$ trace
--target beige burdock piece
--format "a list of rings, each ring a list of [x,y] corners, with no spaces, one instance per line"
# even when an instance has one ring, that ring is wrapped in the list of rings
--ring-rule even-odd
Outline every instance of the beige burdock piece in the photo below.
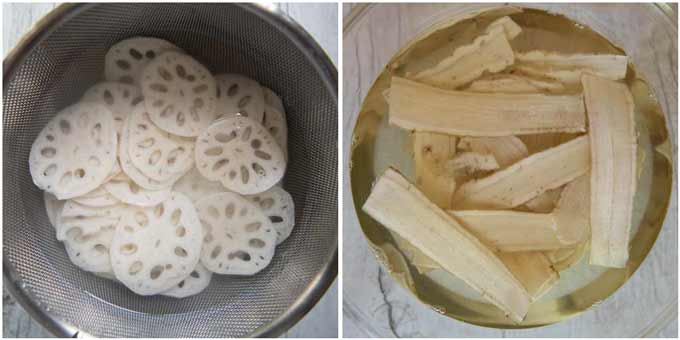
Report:
[[[568,85],[580,84],[582,75],[587,74],[591,74],[611,80],[620,80],[626,77],[628,57],[621,55],[585,54],[563,55],[551,52],[541,51],[532,51],[525,53],[515,53],[516,63],[513,67],[523,73],[533,76],[545,77],[557,80]]]
[[[535,154],[489,176],[481,179],[468,182],[459,187],[454,195],[453,202],[453,209],[509,209],[524,203],[550,189],[556,188],[565,184],[586,173],[590,167],[589,144],[588,136],[584,135],[571,141]]]
[[[385,227],[406,239],[446,270],[464,281],[516,322],[521,322],[528,311],[531,299],[525,289],[493,252],[460,225],[449,215],[430,201],[416,188],[394,169],[389,168],[377,181],[362,209]]]
[[[453,175],[449,174],[446,168],[447,161],[456,154],[456,137],[442,134],[426,132],[415,132],[413,136],[414,160],[416,179],[416,185],[423,192],[438,206],[445,209],[450,206],[452,196],[455,190],[456,184]]]
[[[389,99],[389,124],[409,130],[435,132],[463,136],[501,136],[557,132],[586,132],[585,111],[581,95],[568,95],[552,96],[541,94],[509,94],[479,93],[444,90],[399,77],[392,77]]]
[[[634,103],[631,93],[624,84],[585,74],[582,79],[590,128],[592,168],[591,174],[591,241],[590,264],[618,268],[625,267],[629,254],[629,242],[634,194],[636,190],[637,140],[634,118]]]

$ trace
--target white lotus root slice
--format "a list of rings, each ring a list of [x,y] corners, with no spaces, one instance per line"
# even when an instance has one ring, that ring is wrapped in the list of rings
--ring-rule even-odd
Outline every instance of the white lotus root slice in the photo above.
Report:
[[[226,191],[226,190],[219,181],[211,181],[202,176],[196,168],[193,168],[188,172],[173,185],[173,190],[185,194],[192,202],[196,202],[206,196]]]
[[[120,203],[115,205],[102,207],[94,207],[80,204],[71,199],[64,202],[60,217],[65,218],[76,218],[99,217],[119,218],[126,207],[124,204]]]
[[[81,196],[75,197],[71,199],[80,204],[95,207],[102,207],[114,205],[121,202],[115,197],[108,192],[103,186],[101,186]]]
[[[215,76],[217,85],[217,119],[226,118],[230,118],[236,116],[243,116],[248,117],[258,122],[262,121],[263,114],[265,106],[263,89],[258,82],[242,75],[236,74],[222,74]]]
[[[35,184],[40,188],[53,194],[59,199],[67,199],[85,194],[100,186],[110,173],[114,165],[117,149],[115,128],[113,119],[109,110],[101,104],[81,102],[68,107],[59,112],[43,129],[33,143],[29,157],[29,165],[32,178]]]
[[[125,208],[124,205],[100,208],[81,205],[69,199],[65,203],[56,225],[56,239],[62,241],[69,237],[69,234],[80,235],[90,235],[95,234],[106,228],[112,228],[116,226]]]
[[[277,245],[283,242],[291,233],[295,224],[295,214],[293,197],[281,187],[275,186],[270,189],[262,193],[254,195],[246,196],[249,200],[259,206],[269,219],[277,234]]]
[[[105,78],[110,81],[117,81],[129,84],[139,84],[139,79],[143,70],[147,64],[161,54],[167,51],[182,51],[180,48],[169,42],[161,39],[148,37],[133,37],[119,42],[112,46],[108,51],[105,57]]]
[[[145,100],[145,104],[151,119],[159,128],[176,135],[188,137],[196,136],[216,119],[216,87],[215,80],[208,69],[189,56],[175,52],[167,52],[148,64],[144,71],[141,86]]]
[[[287,140],[288,136],[287,131],[287,124],[285,115],[284,111],[280,111],[273,106],[269,105],[266,105],[263,117],[262,124],[267,130],[274,138],[277,142],[284,154],[284,157],[287,161]]]
[[[177,179],[178,180],[182,175],[182,173],[177,173],[169,179],[164,181],[155,180],[147,176],[134,166],[129,156],[128,150],[129,129],[125,128],[121,136],[119,148],[121,151],[118,156],[122,172],[135,182],[139,186],[148,190],[163,190],[171,187]],[[127,126],[129,116],[124,124]]]
[[[276,243],[276,232],[269,219],[255,204],[235,193],[225,192],[205,197],[195,204],[204,229],[205,236],[201,256],[201,261],[208,270],[219,274],[242,275],[253,275],[267,266],[274,255]]]
[[[122,217],[117,227],[111,247],[111,262],[116,277],[135,293],[142,295],[151,295],[163,292],[177,285],[193,271],[199,260],[203,236],[203,230],[193,205],[186,196],[172,191],[169,198],[155,207],[131,207]]]
[[[196,144],[196,165],[200,173],[209,180],[219,180],[228,189],[245,195],[260,193],[270,188],[282,179],[286,165],[282,150],[273,138],[262,125],[249,118],[237,116],[215,122],[198,137]]]
[[[273,107],[278,110],[282,112],[285,112],[285,108],[283,104],[282,100],[274,91],[267,87],[262,86],[262,88],[264,96],[264,100],[265,104]]]
[[[161,294],[162,295],[178,298],[182,298],[198,294],[208,287],[212,277],[212,272],[208,270],[199,262],[191,273],[185,279],[181,281],[173,288]]]
[[[108,191],[112,196],[125,203],[138,206],[147,207],[156,205],[167,199],[170,195],[170,189],[156,190],[149,190],[139,186],[127,176],[121,176],[111,180],[109,183],[104,184],[104,189]]]
[[[108,272],[112,271],[109,253],[110,246],[114,235],[115,225],[103,229],[96,233],[92,234],[80,234],[73,232],[63,241],[68,255],[71,261],[77,266],[86,271],[98,273],[103,272]]]
[[[44,192],[44,200],[46,212],[49,221],[52,226],[56,229],[65,201],[59,200],[53,195],[47,192]]]
[[[81,100],[87,102],[96,102],[106,106],[111,111],[116,127],[116,132],[120,135],[123,126],[123,122],[137,104],[143,100],[140,89],[136,86],[117,82],[102,82],[93,86],[85,92]]]
[[[129,117],[127,141],[128,149],[128,155],[134,166],[147,176],[158,181],[167,181],[179,173],[183,174],[194,166],[194,139],[173,135],[158,128],[151,121],[144,105],[138,105]]]

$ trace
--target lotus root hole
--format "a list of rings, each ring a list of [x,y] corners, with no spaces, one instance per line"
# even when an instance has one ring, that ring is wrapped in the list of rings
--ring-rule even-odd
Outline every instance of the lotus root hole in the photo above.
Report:
[[[132,263],[128,270],[129,274],[134,275],[141,271],[143,268],[143,263],[140,261],[136,261]]]
[[[211,251],[210,257],[213,259],[214,259],[219,255],[222,250],[222,247],[218,245]]]
[[[278,132],[278,128],[276,127],[271,127],[269,128],[270,134],[271,134],[275,136],[276,136]]]
[[[124,255],[131,255],[137,252],[137,245],[132,243],[128,243],[123,245],[120,247],[120,253],[122,253]]]
[[[204,100],[201,98],[195,98],[194,101],[194,107],[198,108],[202,108],[204,105]]]
[[[54,157],[56,154],[56,149],[52,147],[46,147],[41,150],[41,154],[43,157],[50,158]]]
[[[183,227],[181,226],[176,228],[176,235],[179,237],[184,237],[186,234],[186,229]]]
[[[176,65],[176,72],[179,78],[185,78],[186,74],[186,72],[185,68],[181,65],[177,64],[179,65]]]
[[[207,91],[208,87],[206,84],[202,84],[193,88],[193,92],[196,94],[199,94]]]
[[[183,248],[178,246],[179,247],[175,247],[174,252],[177,256],[182,257],[187,257],[188,255],[187,251]]]
[[[242,165],[240,168],[241,176],[241,180],[243,184],[247,184],[249,181],[249,173],[248,169],[244,166]]]
[[[213,165],[212,170],[213,171],[217,171],[229,163],[229,159],[225,158],[218,161]]]
[[[209,233],[204,236],[204,241],[205,243],[209,243],[213,241],[214,239],[213,235]]]
[[[260,148],[262,144],[260,140],[258,139],[253,139],[251,142],[251,147],[256,150]]]
[[[154,84],[150,84],[149,88],[157,92],[166,93],[168,92],[168,88],[165,85],[157,83],[152,83]]]
[[[238,84],[233,84],[228,88],[227,93],[228,96],[231,97],[235,96],[238,92],[239,91],[239,87]]]
[[[243,217],[247,214],[248,210],[247,207],[242,207],[239,213],[240,218],[241,217]]]
[[[196,271],[192,271],[190,274],[191,277],[198,279],[200,276],[198,272]]]
[[[55,140],[54,136],[49,134],[47,136],[46,134],[46,139],[51,142]]]
[[[147,148],[152,147],[155,143],[155,138],[151,137],[146,139],[145,139],[142,141],[137,143],[138,146],[142,148]]]
[[[166,264],[165,267],[166,270],[171,270],[173,267],[173,265],[171,264]]]
[[[247,224],[245,227],[246,232],[250,232],[248,233],[254,232],[260,229],[262,225],[262,223],[260,222],[254,222]]]
[[[157,217],[161,217],[163,215],[164,211],[164,206],[162,202],[161,204],[159,204],[155,207],[154,212]]]
[[[129,188],[131,193],[135,194],[139,193],[140,189],[140,187],[134,182],[129,182]]]
[[[103,96],[104,102],[108,105],[113,105],[114,101],[114,98],[111,92],[108,89],[103,92]]]
[[[254,238],[249,240],[249,245],[254,248],[264,248],[265,244],[266,246],[265,242],[260,239]]]
[[[229,254],[228,257],[229,260],[233,260],[233,259],[237,258],[243,261],[247,262],[251,260],[251,256],[247,252],[240,250]]]
[[[183,288],[183,287],[185,283],[184,279],[183,281],[181,281],[178,285],[179,288]]]
[[[120,59],[116,61],[116,65],[120,68],[124,70],[129,70],[131,66],[129,62],[125,60],[121,59]]]
[[[154,101],[153,100],[152,105],[154,107],[161,107],[165,104],[164,100],[159,99]]]
[[[140,95],[140,96],[137,97],[132,100],[131,104],[134,106],[138,104],[139,103],[144,100],[144,97]]]
[[[140,211],[139,211],[135,213],[134,217],[136,221],[141,227],[145,227],[147,226],[149,222],[149,218],[148,217],[144,212]]]
[[[261,208],[266,209],[270,209],[274,204],[274,200],[271,198],[264,198],[260,203]]]
[[[263,160],[271,160],[271,155],[263,151],[259,150],[255,150],[254,155],[255,153],[255,156]]]
[[[164,79],[166,81],[170,81],[174,78],[173,77],[168,70],[161,66],[158,69],[158,73],[160,77]]]
[[[235,211],[235,207],[233,203],[229,203],[225,208],[225,216],[230,219],[233,217]]]
[[[159,247],[161,243],[161,242],[160,240],[156,240],[155,244],[154,245],[155,248],[159,248]]]
[[[104,245],[101,244],[97,244],[93,247],[96,252],[103,254],[107,254],[108,252],[108,248]]]
[[[221,154],[222,154],[223,150],[222,147],[216,146],[217,147],[212,147],[205,150],[204,153],[205,155],[210,156],[217,156]]]
[[[266,172],[265,170],[260,164],[256,163],[252,163],[251,166],[253,170],[256,173],[261,176],[266,176]]]
[[[164,269],[164,267],[159,265],[157,265],[153,267],[150,272],[150,278],[154,280],[158,278],[163,273]]]
[[[238,107],[241,108],[242,108],[249,104],[251,100],[252,99],[250,95],[248,95],[241,98],[238,103]]]
[[[232,180],[236,177],[237,174],[236,173],[234,170],[231,170],[229,173],[229,179]]]
[[[176,118],[177,125],[181,127],[184,125],[186,119],[184,113],[180,111],[177,115]]]
[[[71,128],[70,124],[67,120],[63,120],[63,119],[59,121],[59,127],[62,133],[62,134],[67,135],[71,132]]]
[[[280,216],[273,215],[269,216],[269,218],[272,223],[279,223],[283,222],[283,218]]]
[[[247,141],[250,137],[252,133],[252,128],[253,127],[249,126],[245,128],[241,137],[242,141]]]
[[[148,59],[152,59],[155,58],[155,52],[152,50],[148,50],[145,55]]]
[[[51,164],[43,171],[43,175],[46,176],[51,176],[55,173],[57,169],[57,165],[55,164]]]
[[[236,138],[237,137],[237,133],[234,131],[232,131],[232,132],[228,134],[224,133],[217,133],[215,136],[215,140],[216,140],[221,143],[227,143]]]
[[[74,173],[77,178],[82,179],[85,175],[85,170],[81,168],[77,169],[76,169]]]
[[[98,157],[94,156],[91,156],[88,160],[88,165],[95,167],[97,167],[101,165],[101,162]]]
[[[132,47],[129,51],[129,54],[135,59],[140,60],[144,57],[143,56],[140,52],[133,48]]]
[[[213,206],[209,206],[207,209],[208,214],[212,217],[216,219],[219,217],[219,212],[217,208]]]
[[[180,209],[176,209],[172,212],[171,217],[171,221],[172,225],[176,226],[179,222],[182,215],[182,211]]]

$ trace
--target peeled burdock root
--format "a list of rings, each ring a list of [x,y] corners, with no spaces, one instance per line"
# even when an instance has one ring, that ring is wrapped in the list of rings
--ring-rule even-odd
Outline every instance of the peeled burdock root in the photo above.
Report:
[[[193,271],[199,259],[203,235],[202,227],[193,205],[185,195],[173,192],[168,199],[154,207],[143,208],[130,206],[119,222],[111,246],[111,260],[115,276],[130,289],[139,295],[151,295],[163,292],[177,285]]]
[[[45,126],[36,139],[31,149],[29,160],[30,171],[34,182],[38,187],[52,193],[59,199],[67,199],[85,194],[99,187],[110,173],[116,159],[117,141],[114,123],[111,112],[104,105],[93,103],[78,103],[64,109],[60,112]]]
[[[200,173],[209,180],[220,181],[225,188],[245,195],[260,193],[270,188],[281,180],[284,174],[286,166],[282,150],[268,131],[260,124],[247,117],[236,116],[215,122],[198,137],[196,144],[196,165]]]
[[[274,255],[276,243],[276,232],[269,219],[260,208],[248,200],[234,193],[225,192],[205,197],[196,203],[197,210],[205,231],[205,236],[201,256],[201,261],[208,270],[219,274],[242,275],[253,275],[267,266]]]
[[[136,86],[117,82],[103,82],[95,85],[86,91],[81,100],[84,102],[95,102],[106,106],[112,113],[116,128],[116,132],[120,135],[123,127],[123,123],[125,119],[137,104],[143,100],[140,89]]]
[[[260,194],[246,196],[249,200],[259,206],[271,222],[277,234],[277,245],[283,242],[291,233],[295,223],[294,202],[290,194],[280,187],[276,186]]]
[[[180,174],[185,173],[193,167],[194,161],[194,139],[173,135],[158,128],[150,119],[147,109],[142,105],[138,105],[130,115],[128,126],[127,152],[134,166],[148,177],[158,181],[166,181]]]
[[[178,298],[182,298],[198,294],[204,290],[210,283],[212,276],[212,272],[206,269],[199,261],[195,268],[185,279],[181,281],[173,288],[162,293],[162,295]]]
[[[140,83],[145,100],[145,104],[151,120],[160,128],[175,135],[190,137],[196,136],[216,119],[216,85],[215,80],[208,69],[189,56],[178,52],[166,52],[148,64],[144,69]]]
[[[218,118],[230,118],[238,115],[250,118],[258,122],[262,121],[264,106],[264,95],[263,90],[257,81],[238,74],[223,74],[215,76],[217,84],[217,110]]]
[[[182,50],[170,42],[160,39],[148,37],[136,37],[124,40],[117,43],[110,48],[105,57],[105,76],[106,80],[138,85],[141,72],[148,63],[164,52],[169,51],[176,51],[181,52]]]

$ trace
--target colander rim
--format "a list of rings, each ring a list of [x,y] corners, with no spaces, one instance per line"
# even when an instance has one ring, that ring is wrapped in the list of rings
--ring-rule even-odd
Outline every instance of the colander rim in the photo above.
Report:
[[[325,52],[304,28],[285,13],[278,9],[255,4],[230,3],[229,5],[240,7],[256,15],[269,23],[286,30],[284,32],[310,60],[330,92],[337,105],[338,81],[337,69]],[[253,337],[277,337],[293,326],[314,307],[337,277],[338,253],[336,232],[335,248],[311,283],[283,313],[269,323],[262,326],[249,335]],[[3,97],[6,95],[9,83],[13,78],[21,61],[31,54],[38,44],[46,38],[56,29],[80,13],[89,8],[107,4],[79,3],[64,3],[53,9],[35,24],[10,51],[3,61]],[[10,296],[22,306],[30,316],[57,337],[74,337],[86,334],[58,318],[40,306],[31,295],[30,291],[21,288],[19,276],[7,256],[3,256],[3,283]],[[335,226],[337,231],[337,209]]]

